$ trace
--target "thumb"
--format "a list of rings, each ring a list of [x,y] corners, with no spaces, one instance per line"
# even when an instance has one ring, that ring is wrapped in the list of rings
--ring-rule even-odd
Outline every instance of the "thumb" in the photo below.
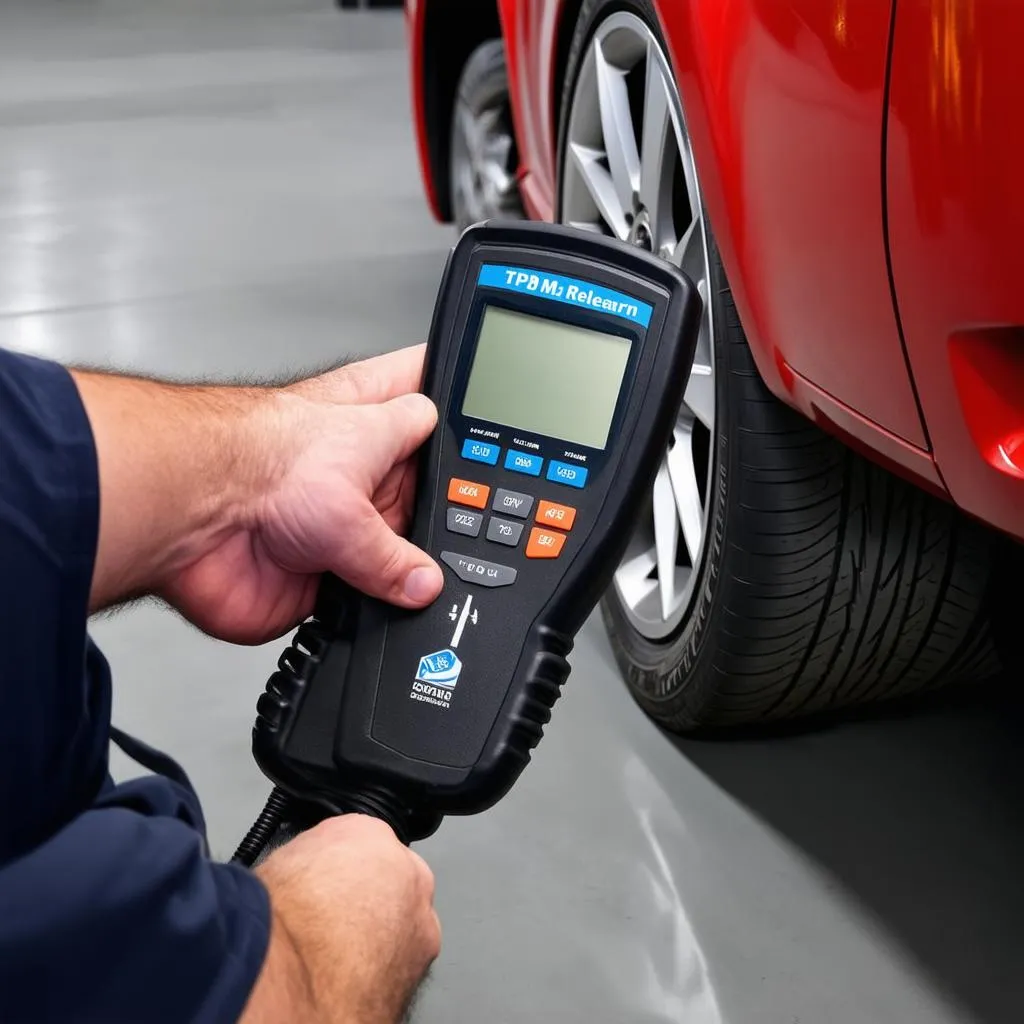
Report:
[[[409,393],[379,404],[357,407],[362,421],[360,436],[362,461],[367,489],[363,514],[350,537],[353,543],[343,565],[334,570],[359,590],[402,607],[415,608],[427,605],[437,597],[443,586],[443,572],[427,554],[394,532],[372,505],[370,498],[393,467],[406,461],[430,435],[437,423],[437,411],[432,402],[423,394]]]
[[[444,580],[440,567],[423,551],[407,540],[399,536],[390,528],[373,506],[368,503],[366,519],[358,526],[357,557],[347,557],[344,566],[335,567],[335,572],[360,591],[402,607],[417,608],[430,604],[441,592]]]
[[[371,489],[375,490],[390,470],[407,459],[426,441],[437,425],[437,411],[432,401],[420,393],[409,393],[376,405],[361,407],[360,414],[366,418],[365,442],[363,451]]]

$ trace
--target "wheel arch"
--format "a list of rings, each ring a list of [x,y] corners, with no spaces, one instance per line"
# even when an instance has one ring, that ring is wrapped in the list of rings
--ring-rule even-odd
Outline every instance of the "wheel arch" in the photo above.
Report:
[[[452,113],[459,78],[469,56],[480,43],[502,37],[497,0],[409,0],[406,11],[410,41],[411,82],[417,146],[424,186],[431,209],[438,221],[449,222],[453,218],[449,180],[449,169]]]
[[[700,0],[652,0],[668,50],[668,56],[681,95],[695,163],[700,180],[705,213],[712,225],[718,250],[738,308],[757,369],[770,390],[789,404],[794,404],[784,364],[764,341],[752,316],[738,257],[740,224],[733,215],[722,183],[728,171],[715,137],[731,136],[734,144],[728,147],[730,152],[738,153],[738,126],[722,125],[731,118],[729,98],[717,95],[715,87],[714,61],[727,59],[725,55],[715,56],[701,41],[714,35],[715,4]]]
[[[559,115],[568,67],[569,56],[577,22],[584,0],[563,0],[559,11],[554,46],[551,57],[552,65],[552,87],[549,102],[551,106],[550,115],[551,136],[550,143],[552,152],[557,154],[559,133],[560,132]],[[558,169],[556,168],[553,177],[557,182]]]
[[[765,34],[764,14],[752,0],[725,7],[716,0],[652,0],[684,105],[695,162],[700,175],[705,212],[710,222],[757,371],[771,393],[868,458],[936,495],[948,494],[925,439],[917,433],[922,427],[895,326],[884,256],[885,234],[881,224],[869,247],[856,248],[843,266],[864,271],[870,253],[871,287],[879,336],[869,335],[864,364],[892,369],[886,377],[891,411],[899,410],[901,426],[874,418],[860,405],[857,388],[827,389],[788,352],[793,338],[779,331],[763,267],[751,259],[763,209],[752,210],[743,198],[750,182],[760,171],[743,148],[745,108],[736,97],[737,76],[751,40]],[[837,103],[850,96],[862,98],[853,79],[839,83],[832,97]],[[889,0],[874,0],[864,11],[877,21]],[[790,68],[801,61],[800,52],[790,46],[784,53]],[[873,224],[877,211],[869,204],[863,219]],[[813,0],[798,0],[798,9],[813,10]],[[848,336],[858,319],[843,325]],[[888,33],[888,17],[877,24]]]

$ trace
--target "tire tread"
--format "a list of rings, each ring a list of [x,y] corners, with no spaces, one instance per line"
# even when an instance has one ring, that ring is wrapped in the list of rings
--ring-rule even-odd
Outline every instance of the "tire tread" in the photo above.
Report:
[[[987,537],[952,508],[858,456],[771,397],[757,375],[728,288],[718,292],[728,312],[730,356],[744,368],[730,377],[742,426],[736,435],[741,450],[736,507],[743,519],[757,519],[756,528],[735,530],[733,545],[752,557],[756,572],[743,589],[728,588],[725,610],[734,626],[717,634],[718,658],[729,665],[702,716],[702,724],[762,721],[793,717],[984,678],[999,671],[983,608],[989,569]],[[770,605],[772,630],[766,631],[755,606]],[[692,727],[690,713],[675,725]]]
[[[619,661],[636,699],[661,723],[678,731],[781,720],[988,678],[1000,670],[989,630],[985,599],[991,567],[989,535],[952,508],[853,452],[771,396],[757,373],[728,288],[717,290],[727,325],[720,343],[728,348],[719,365],[725,374],[732,418],[732,469],[725,511],[725,539],[717,583],[715,627],[708,629],[690,671],[673,679],[665,665],[640,665],[623,641],[624,621],[606,601],[605,614]]]

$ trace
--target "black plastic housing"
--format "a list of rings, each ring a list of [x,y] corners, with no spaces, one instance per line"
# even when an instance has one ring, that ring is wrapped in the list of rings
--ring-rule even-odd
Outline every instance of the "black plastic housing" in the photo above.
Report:
[[[329,811],[365,809],[389,820],[406,842],[421,838],[435,829],[442,815],[475,813],[496,803],[514,783],[541,737],[568,670],[573,638],[608,586],[645,502],[673,427],[693,357],[702,301],[676,267],[623,243],[557,226],[523,224],[474,226],[463,234],[446,264],[431,327],[422,389],[439,407],[439,427],[421,452],[411,540],[439,560],[443,551],[516,568],[514,585],[492,588],[464,581],[444,563],[445,591],[429,609],[412,613],[354,595],[335,579],[325,576],[314,621],[301,627],[260,700],[253,738],[254,756],[266,774],[282,788]],[[601,451],[462,416],[461,401],[474,350],[484,302],[622,335],[632,349],[607,445]],[[577,515],[558,559],[526,559],[523,550],[534,519],[524,521],[523,541],[514,549],[497,545],[481,530],[478,537],[454,535],[446,527],[448,480],[456,476],[491,488],[506,488],[575,507]],[[577,279],[636,298],[652,307],[648,326],[614,322],[600,311],[490,290],[477,284],[485,262]],[[581,491],[541,477],[514,475],[502,466],[468,462],[460,456],[464,439],[485,434],[502,448],[534,452],[546,460],[572,457],[588,469],[587,485]],[[462,671],[444,704],[412,696],[421,657],[445,648],[456,627]]]

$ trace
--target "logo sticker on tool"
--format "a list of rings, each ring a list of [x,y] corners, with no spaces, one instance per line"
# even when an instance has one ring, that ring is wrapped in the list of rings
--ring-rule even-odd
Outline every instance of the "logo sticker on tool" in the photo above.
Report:
[[[415,679],[418,681],[450,689],[455,687],[462,669],[462,663],[455,652],[449,648],[421,657]]]
[[[479,619],[478,610],[472,608],[472,595],[466,597],[460,612],[459,604],[454,604],[448,618],[457,623],[449,646],[420,657],[410,694],[411,699],[445,708],[450,707],[451,695],[459,680],[464,664],[455,651],[461,641],[467,625],[476,625]]]

